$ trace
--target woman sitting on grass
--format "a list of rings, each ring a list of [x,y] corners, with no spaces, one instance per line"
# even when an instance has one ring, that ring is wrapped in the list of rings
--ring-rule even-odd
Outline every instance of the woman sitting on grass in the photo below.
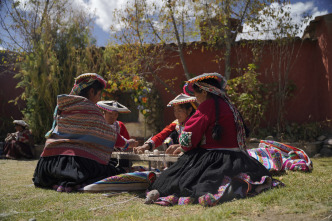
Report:
[[[126,127],[124,123],[120,121],[117,120],[120,113],[121,114],[131,113],[131,111],[125,106],[116,101],[112,100],[109,101],[98,101],[96,105],[102,110],[105,119],[107,123],[109,123],[114,130],[115,131],[119,134],[126,139],[130,139],[130,136]],[[111,158],[110,163],[121,166],[122,167],[127,170],[132,166],[132,164],[129,160],[125,159],[121,159]]]
[[[177,154],[181,153],[181,149],[178,138],[179,135],[182,131],[187,120],[195,113],[196,107],[194,103],[197,98],[183,94],[181,94],[168,103],[168,107],[174,106],[174,116],[177,119],[167,126],[159,133],[148,140],[142,146],[134,147],[134,152],[141,154],[146,150],[152,150],[158,147],[164,143],[167,147],[166,152],[168,154]]]
[[[33,158],[33,152],[32,148],[33,142],[31,134],[28,128],[28,124],[25,121],[21,120],[14,120],[13,124],[14,123],[16,131],[15,133],[8,133],[6,138],[5,141],[3,152],[5,158],[12,159],[16,159],[25,158],[29,159]]]
[[[110,100],[112,101],[100,101],[96,104],[102,111],[106,122],[110,124],[114,130],[122,136],[127,139],[130,139],[130,136],[123,122],[117,120],[120,112],[120,114],[123,114],[129,113],[131,112],[128,108],[116,101]]]
[[[190,94],[194,94],[199,105],[194,115],[186,122],[185,127],[180,135],[179,140],[184,154],[180,157],[176,163],[162,173],[158,179],[153,183],[147,196],[146,203],[150,203],[154,202],[158,204],[165,205],[199,203],[205,206],[212,206],[222,202],[259,193],[264,189],[270,189],[273,185],[271,176],[268,170],[259,162],[247,154],[245,142],[245,130],[244,123],[239,113],[225,94],[225,90],[226,80],[219,74],[215,73],[199,75],[188,81],[183,90]]]
[[[106,86],[106,82],[100,75],[93,73],[79,75],[76,79],[75,84],[70,95],[58,95],[55,115],[56,125],[54,121],[53,128],[47,134],[46,144],[36,167],[33,178],[34,186],[46,188],[52,188],[60,192],[64,191],[68,192],[79,189],[83,186],[100,180],[104,178],[126,172],[121,168],[109,164],[110,159],[114,146],[126,148],[131,148],[137,145],[135,140],[127,140],[114,131],[112,127],[105,120],[101,112],[96,104],[100,99],[102,89]]]

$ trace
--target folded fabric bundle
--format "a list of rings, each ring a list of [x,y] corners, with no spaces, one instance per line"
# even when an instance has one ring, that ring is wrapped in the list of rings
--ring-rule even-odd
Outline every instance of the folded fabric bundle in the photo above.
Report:
[[[85,186],[82,190],[82,191],[87,192],[95,192],[116,191],[126,191],[145,190],[149,187],[148,186],[154,182],[156,178],[156,174],[154,172],[150,171],[146,171],[144,172],[136,172],[121,174],[114,176],[109,177],[89,185]]]
[[[256,159],[264,165],[268,170],[272,172],[276,172],[288,170],[297,171],[302,171],[309,172],[314,168],[310,159],[304,151],[298,148],[282,143],[274,141],[268,140],[261,140],[258,148],[255,148],[247,150],[250,156]]]

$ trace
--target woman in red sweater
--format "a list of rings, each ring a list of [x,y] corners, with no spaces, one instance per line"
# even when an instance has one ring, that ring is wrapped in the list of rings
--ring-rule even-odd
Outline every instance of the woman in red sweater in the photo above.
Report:
[[[181,148],[178,139],[179,134],[181,133],[184,128],[184,126],[188,119],[195,113],[196,107],[195,103],[196,99],[195,97],[186,95],[181,93],[175,98],[166,105],[169,107],[174,106],[174,115],[176,119],[172,123],[165,127],[162,131],[151,138],[145,142],[143,146],[134,147],[134,152],[139,153],[144,153],[145,150],[152,150],[158,147],[164,143],[167,147],[166,154],[177,154],[181,153]]]
[[[150,203],[154,202],[162,205],[166,205],[198,203],[204,206],[212,206],[222,202],[230,200],[260,193],[264,189],[268,189],[279,183],[273,180],[268,170],[259,162],[247,154],[245,140],[245,128],[244,123],[239,113],[226,95],[225,89],[226,81],[220,74],[215,73],[199,75],[188,81],[183,90],[190,94],[194,94],[199,105],[194,115],[186,122],[185,127],[180,135],[179,140],[184,153],[178,160],[178,161],[160,175],[150,188],[150,193],[148,193],[146,203]]]

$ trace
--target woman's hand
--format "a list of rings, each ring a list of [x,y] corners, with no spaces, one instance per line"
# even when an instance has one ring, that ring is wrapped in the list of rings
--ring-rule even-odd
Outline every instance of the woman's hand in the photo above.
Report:
[[[133,148],[134,153],[138,154],[142,154],[146,151],[144,150],[149,150],[150,148],[148,144],[143,144],[142,146],[138,146]]]
[[[6,139],[5,137],[5,142],[9,142],[13,140],[16,140],[16,134],[14,133],[8,133]]]
[[[180,155],[178,154],[182,153],[182,148],[180,145],[173,153],[173,155]]]
[[[165,153],[168,154],[177,155],[181,153],[182,151],[181,145],[179,144],[175,144],[170,146],[166,149]]]
[[[128,142],[129,144],[128,149],[131,149],[137,146],[138,145],[138,141],[137,141],[134,139],[129,139]]]

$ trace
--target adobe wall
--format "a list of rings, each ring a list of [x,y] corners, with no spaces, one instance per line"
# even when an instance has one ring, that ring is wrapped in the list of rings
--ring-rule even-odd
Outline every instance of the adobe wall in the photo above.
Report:
[[[319,92],[318,96],[322,96],[323,99],[321,105],[325,115],[331,118],[332,112],[332,53],[332,14],[323,17],[322,21],[317,23],[316,28],[317,44],[316,48],[317,54],[317,64],[315,67],[315,73],[322,73],[323,77],[321,82],[319,82],[321,86]]]
[[[286,120],[289,122],[303,123],[308,122],[321,121],[332,118],[332,104],[331,77],[332,59],[331,55],[332,47],[332,22],[329,16],[321,16],[324,18],[317,22],[315,35],[318,39],[307,39],[303,41],[299,38],[294,44],[294,51],[299,53],[295,53],[292,57],[292,66],[289,72],[289,79],[295,83],[296,89],[293,96],[286,102]],[[215,51],[195,47],[195,44],[192,43],[186,47],[189,53],[185,53],[185,58],[190,73],[197,75],[207,72],[213,72],[224,73],[224,62],[218,63],[214,61],[216,54],[222,55],[222,49]],[[271,67],[272,62],[276,53],[268,43],[262,48],[262,55],[257,72],[261,73],[260,80],[267,83],[275,81],[277,79],[272,77],[272,72],[276,73],[276,69]],[[185,78],[179,57],[173,53],[166,62],[177,64],[174,69],[157,73],[162,80],[177,79],[172,89],[178,94],[182,92],[182,85]],[[232,67],[247,67],[247,63],[252,63],[252,54],[249,47],[238,44],[232,48],[231,61]],[[165,106],[176,96],[166,91],[160,83],[156,83]],[[266,125],[272,125],[276,122],[275,112],[275,108],[271,106],[266,116]],[[173,112],[172,108],[165,108],[164,115],[164,124],[168,124],[174,120]],[[235,70],[231,76],[236,76]]]
[[[7,103],[11,100],[13,100],[20,95],[23,91],[22,89],[17,89],[16,86],[18,81],[17,80],[13,78],[14,74],[14,73],[9,72],[5,72],[5,73],[0,74],[0,114],[0,137],[9,132],[15,132],[15,129],[13,125],[8,128],[7,129],[7,125],[11,125],[12,119],[21,119],[23,116],[21,112],[21,109],[22,111],[24,107],[24,103],[20,100],[16,106],[14,103]]]

